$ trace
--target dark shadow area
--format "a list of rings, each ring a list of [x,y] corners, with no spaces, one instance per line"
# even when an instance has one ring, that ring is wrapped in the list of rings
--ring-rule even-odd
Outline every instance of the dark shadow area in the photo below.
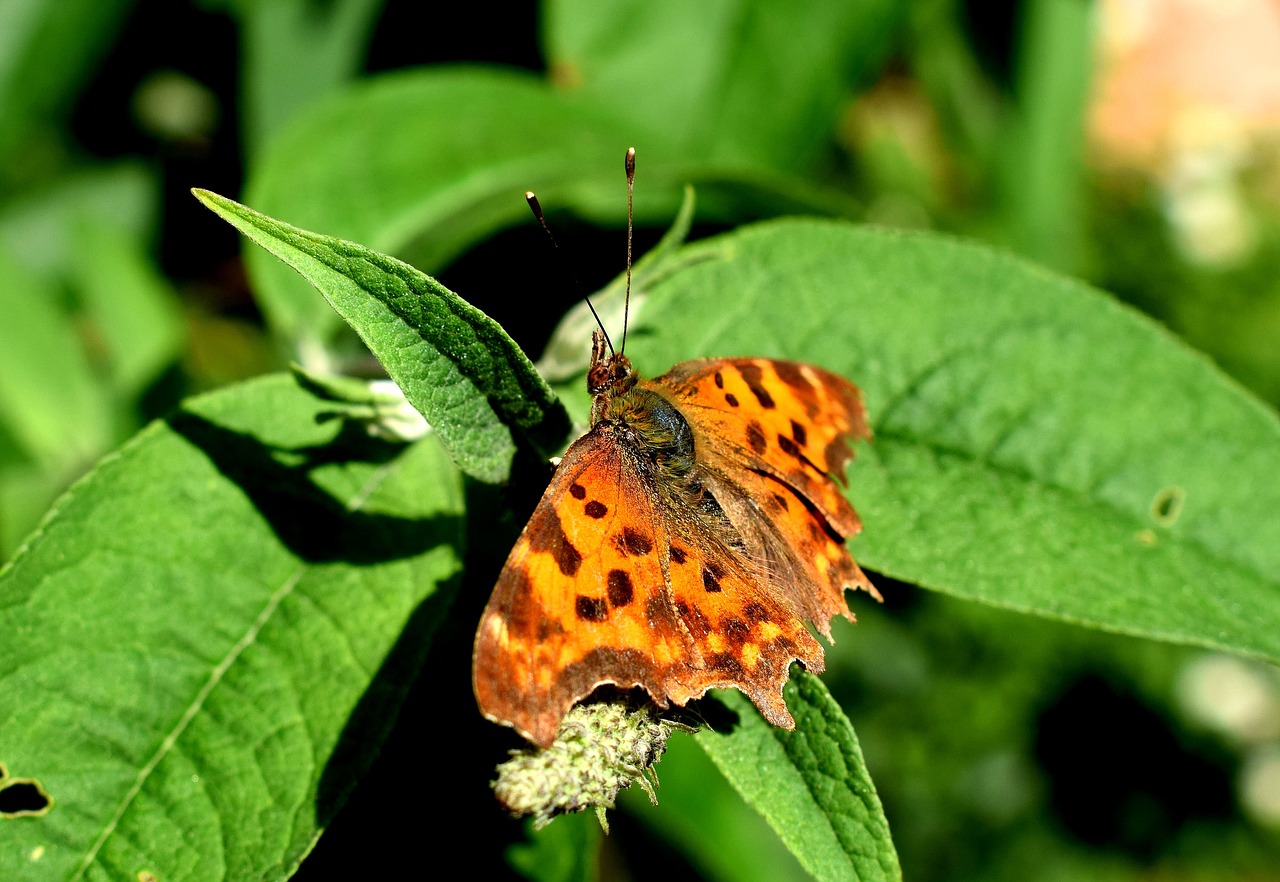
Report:
[[[741,720],[739,713],[722,702],[714,691],[703,698],[693,701],[682,711],[677,708],[672,708],[671,712],[663,713],[665,717],[686,725],[703,728],[722,735],[732,732],[739,724]]]
[[[556,206],[543,206],[557,243],[553,247],[530,212],[525,222],[494,235],[460,255],[450,265],[434,275],[444,285],[500,324],[530,358],[540,358],[555,327],[569,309],[582,301],[584,294],[597,291],[625,271],[625,229],[602,229],[584,223]],[[643,255],[658,242],[665,229],[639,226],[635,231],[634,254]],[[619,173],[618,205],[625,209],[625,182]],[[590,340],[583,338],[584,371]]]
[[[864,572],[883,598],[882,608],[888,612],[906,615],[920,607],[922,603],[927,602],[928,593],[915,584],[901,581],[875,571],[864,568]],[[847,595],[852,601],[853,594]],[[856,552],[856,542],[852,549]]]
[[[360,427],[348,424],[333,441],[320,446],[285,450],[270,447],[251,435],[230,430],[188,411],[180,411],[167,420],[170,428],[201,450],[221,473],[245,493],[289,551],[308,563],[342,562],[367,565],[415,556],[448,540],[458,528],[455,517],[417,519],[348,510],[345,504],[314,484],[308,473],[321,465],[353,462],[386,463],[402,453],[404,446],[369,437]]]
[[[240,191],[242,176],[239,122],[234,96],[239,92],[240,56],[235,20],[207,4],[172,3],[167,0],[139,0],[125,19],[111,51],[77,97],[70,124],[77,143],[92,156],[108,159],[141,157],[161,172],[160,262],[167,275],[179,280],[211,276],[221,264],[236,258],[242,248],[235,229],[213,217],[188,191],[195,185],[233,196]],[[134,108],[139,87],[159,71],[173,71],[210,90],[222,112],[208,137],[168,140],[147,132],[138,122]],[[230,313],[257,314],[247,289],[235,304],[226,304]],[[200,34],[198,41],[184,38],[188,34]]]
[[[545,67],[538,39],[539,5],[533,2],[515,3],[492,6],[485,4],[456,4],[448,8],[448,14],[442,14],[439,7],[402,0],[389,0],[378,19],[367,56],[366,71],[375,72],[425,64],[470,63],[492,63],[538,71]]]
[[[1036,756],[1050,782],[1050,804],[1060,823],[1074,837],[1095,847],[1113,849],[1149,862],[1168,851],[1183,825],[1196,821],[1227,821],[1235,815],[1231,761],[1225,751],[1208,744],[1190,744],[1175,722],[1143,702],[1134,692],[1096,674],[1087,674],[1074,681],[1040,717],[1035,746]]]
[[[610,834],[603,838],[601,856],[601,881],[620,878],[641,879],[660,879],[664,882],[699,882],[706,878],[681,851],[674,847],[668,838],[654,832],[643,823],[624,810],[609,813]]]
[[[461,580],[456,578],[439,586],[435,592],[415,609],[406,626],[374,676],[345,725],[321,776],[317,791],[316,816],[320,828],[328,826],[379,755],[379,751],[395,725],[406,697],[416,681],[431,647],[455,597]]]
[[[504,509],[505,490],[467,481],[468,553],[456,599],[443,622],[430,622],[431,612],[416,616],[344,730],[338,749],[322,776],[317,818],[327,829],[294,878],[300,882],[391,875],[396,878],[430,878],[449,873],[440,855],[455,851],[467,879],[520,879],[503,859],[507,846],[525,839],[524,823],[505,815],[487,784],[495,778],[494,768],[525,742],[511,730],[489,723],[478,713],[471,687],[471,655],[476,624],[521,524]],[[409,673],[409,669],[419,659],[419,672],[399,710],[379,716],[385,699],[376,693]],[[428,642],[411,634],[420,623],[435,637]],[[389,728],[387,739],[378,749],[374,739]]]

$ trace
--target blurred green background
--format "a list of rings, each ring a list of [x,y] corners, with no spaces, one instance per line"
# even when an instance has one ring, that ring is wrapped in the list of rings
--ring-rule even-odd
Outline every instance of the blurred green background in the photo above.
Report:
[[[60,492],[102,456],[187,395],[302,362],[370,370],[341,331],[313,334],[256,298],[236,234],[190,198],[190,187],[283,204],[281,164],[305,163],[307,119],[393,72],[467,63],[521,70],[554,100],[587,97],[663,143],[640,154],[638,250],[654,242],[671,217],[682,178],[699,185],[698,236],[784,212],[826,213],[881,225],[941,230],[1003,247],[1102,287],[1161,321],[1273,407],[1280,405],[1280,6],[1261,0],[1218,5],[1187,1],[863,2],[851,14],[828,2],[801,11],[771,2],[607,4],[571,2],[441,9],[399,0],[4,0],[0,23],[0,559],[12,554]],[[1280,679],[1274,669],[1202,652],[1091,632],[951,600],[879,579],[888,602],[838,631],[825,679],[855,723],[909,879],[1280,879]],[[538,302],[537,317],[508,327],[534,358],[576,295],[533,224],[478,201],[425,220],[399,238],[402,253],[502,321]],[[734,879],[797,873],[705,763],[676,741],[659,771],[668,790],[704,799],[724,845],[712,851],[643,800],[628,799],[605,846],[606,876]],[[575,273],[590,291],[621,270],[621,161],[601,185],[569,167],[546,206]],[[303,868],[303,878],[328,878],[369,832],[411,838],[438,804],[421,794],[393,819],[369,817],[387,780],[405,769],[384,764]],[[438,150],[471,157],[494,145],[468,142],[480,109],[458,95]],[[537,163],[509,196],[519,213],[523,188],[540,183]],[[413,748],[392,738],[387,763],[404,763]],[[520,156],[523,132],[513,127],[499,151]],[[497,845],[522,835],[512,823],[493,832]],[[422,151],[424,177],[436,168],[430,147]],[[838,23],[841,40],[818,39]],[[498,823],[490,808],[475,823]]]

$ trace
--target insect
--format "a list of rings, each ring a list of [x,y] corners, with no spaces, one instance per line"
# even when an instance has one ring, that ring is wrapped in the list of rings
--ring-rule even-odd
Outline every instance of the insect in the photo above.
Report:
[[[860,393],[848,380],[816,366],[767,358],[713,358],[681,362],[659,378],[645,381],[601,329],[595,332],[586,384],[592,399],[589,431],[569,447],[505,564],[479,625],[474,648],[473,681],[479,708],[488,719],[514,728],[539,747],[552,744],[563,714],[601,685],[642,689],[658,707],[682,706],[713,688],[735,687],[748,696],[771,724],[795,727],[781,694],[793,660],[818,673],[824,669],[823,651],[806,622],[830,639],[830,619],[839,614],[854,619],[843,595],[851,587],[880,596],[845,548],[845,539],[860,531],[860,520],[841,491],[853,441],[870,437]],[[634,150],[627,151],[629,275]]]

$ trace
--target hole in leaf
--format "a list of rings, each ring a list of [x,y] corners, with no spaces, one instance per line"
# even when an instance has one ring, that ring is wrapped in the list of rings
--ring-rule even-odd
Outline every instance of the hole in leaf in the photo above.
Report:
[[[1175,486],[1160,490],[1154,498],[1151,505],[1151,514],[1160,526],[1170,527],[1178,520],[1186,497],[1185,489]]]
[[[15,817],[39,815],[45,813],[53,802],[36,781],[16,779],[0,787],[0,817]]]

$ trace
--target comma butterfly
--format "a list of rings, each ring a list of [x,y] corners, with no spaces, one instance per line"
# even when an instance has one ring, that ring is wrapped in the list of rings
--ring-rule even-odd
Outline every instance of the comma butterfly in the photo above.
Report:
[[[595,331],[587,382],[592,401],[589,431],[570,446],[512,551],[484,612],[475,641],[473,679],[478,705],[488,720],[511,726],[540,747],[550,746],[568,709],[603,685],[643,689],[658,707],[681,706],[717,687],[737,687],[777,726],[795,727],[781,694],[793,660],[818,673],[824,669],[823,649],[805,625],[811,621],[828,640],[833,616],[852,618],[844,590],[858,587],[880,597],[846,549],[845,539],[860,531],[860,520],[840,490],[853,441],[870,437],[858,389],[846,379],[813,365],[763,358],[719,358],[684,361],[653,381],[641,379],[623,352],[614,352],[604,331]],[[627,151],[628,191],[634,181],[634,151]]]

